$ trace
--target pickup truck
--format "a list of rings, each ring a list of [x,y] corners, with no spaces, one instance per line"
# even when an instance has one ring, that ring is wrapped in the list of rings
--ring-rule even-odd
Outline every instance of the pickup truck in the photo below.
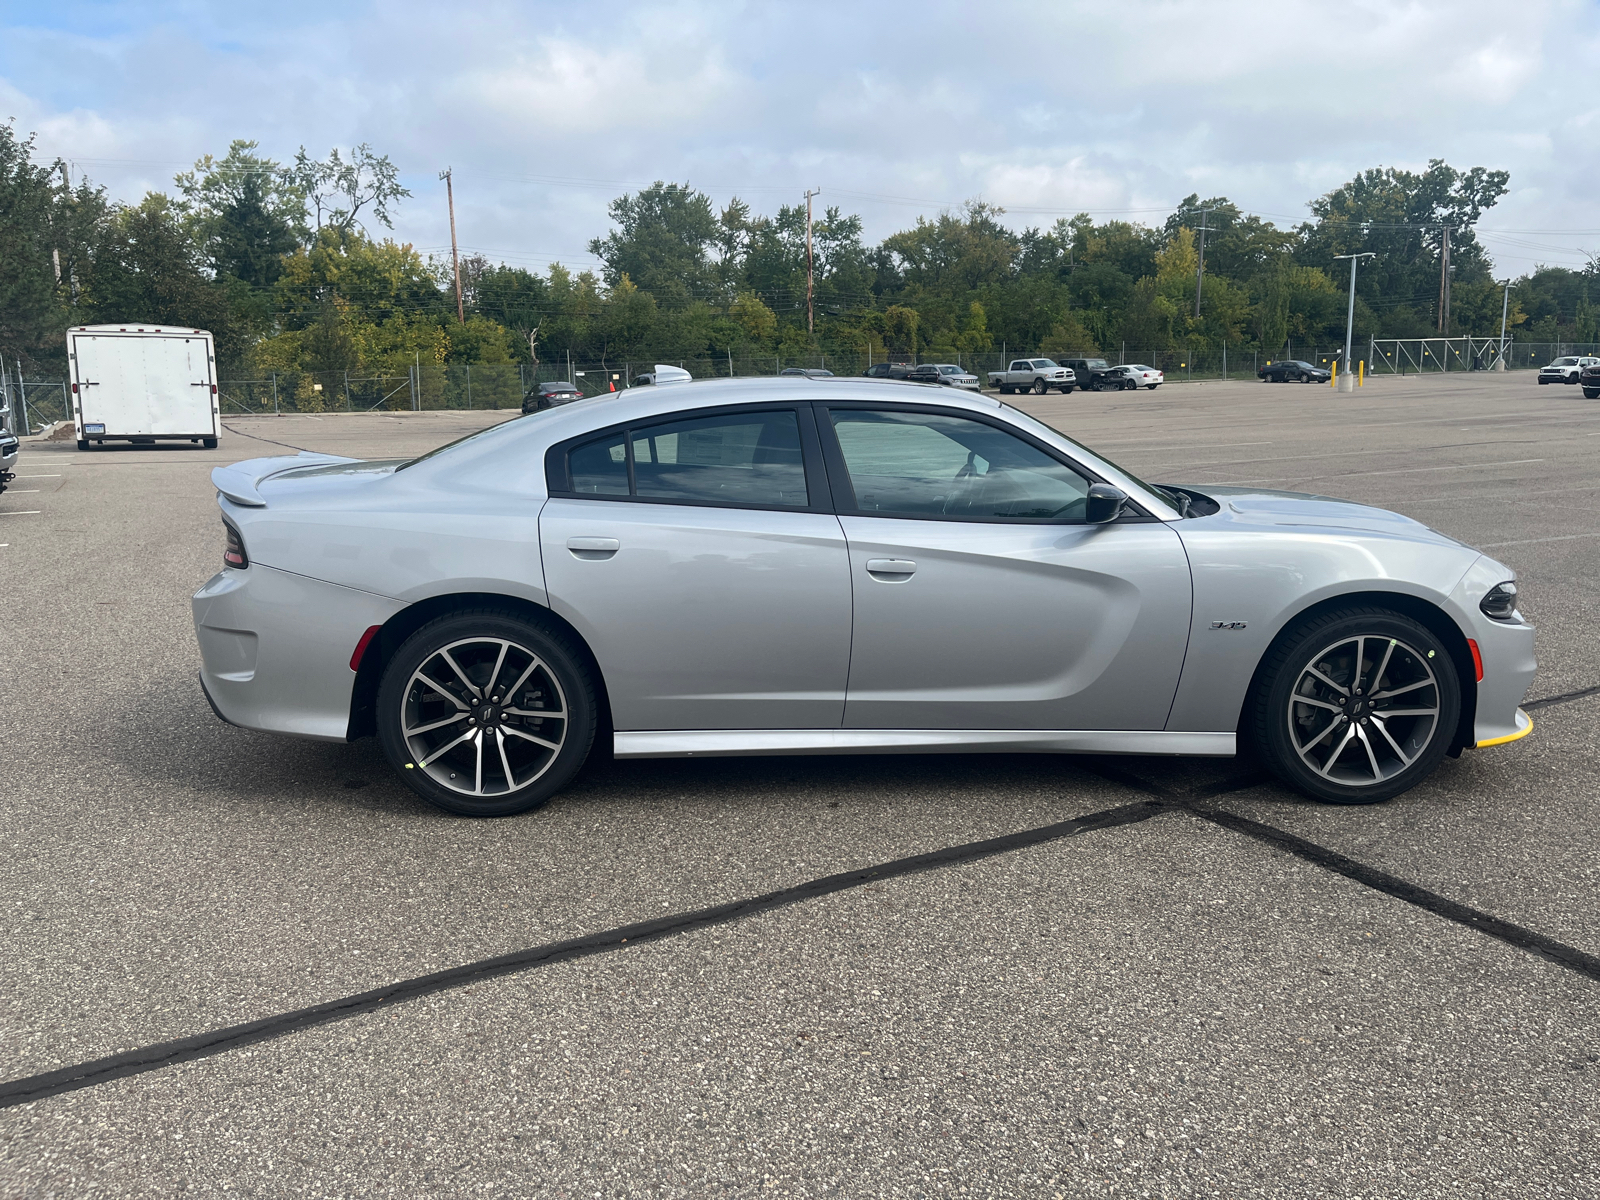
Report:
[[[1011,360],[1008,370],[987,372],[989,383],[1003,394],[1012,394],[1019,391],[1030,391],[1041,396],[1053,388],[1070,395],[1076,385],[1076,377],[1073,371],[1045,358]]]

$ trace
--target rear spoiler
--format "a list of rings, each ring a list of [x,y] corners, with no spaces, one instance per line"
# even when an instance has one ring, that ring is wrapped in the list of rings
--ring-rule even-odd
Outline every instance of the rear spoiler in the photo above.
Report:
[[[258,485],[273,476],[295,468],[361,460],[340,456],[303,451],[298,456],[279,456],[254,459],[214,469],[211,476],[213,484],[221,495],[236,504],[247,507],[266,507],[266,501],[259,492]]]

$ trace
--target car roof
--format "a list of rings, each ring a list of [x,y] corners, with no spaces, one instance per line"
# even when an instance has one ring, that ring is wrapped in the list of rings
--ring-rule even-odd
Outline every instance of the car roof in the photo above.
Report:
[[[928,406],[999,417],[1033,435],[1067,443],[1062,448],[1107,478],[1117,481],[1152,512],[1172,511],[1171,507],[1110,461],[1021,410],[991,397],[952,389],[940,384],[853,377],[810,378],[778,377],[695,380],[666,387],[651,386],[633,387],[587,399],[583,405],[559,406],[516,418],[465,440],[456,448],[416,463],[423,476],[474,477],[479,464],[490,469],[473,486],[484,486],[509,463],[507,478],[525,479],[528,459],[555,444],[600,430],[688,410],[755,404],[846,401],[913,407]]]

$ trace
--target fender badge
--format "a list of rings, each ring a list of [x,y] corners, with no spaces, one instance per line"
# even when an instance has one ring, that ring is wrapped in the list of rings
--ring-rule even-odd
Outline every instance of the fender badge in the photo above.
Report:
[[[1215,621],[1210,624],[1211,629],[1241,630],[1247,628],[1247,623],[1242,621]]]

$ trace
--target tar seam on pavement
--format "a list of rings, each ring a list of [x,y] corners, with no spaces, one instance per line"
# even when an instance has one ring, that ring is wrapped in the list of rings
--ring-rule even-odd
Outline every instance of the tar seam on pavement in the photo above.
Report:
[[[1600,695],[1600,686],[1593,686],[1571,692],[1524,702],[1521,707],[1525,710],[1539,708],[1572,702],[1593,696]]]
[[[1142,822],[1174,807],[1163,801],[1140,801],[1034,829],[946,848],[812,880],[766,894],[482,960],[325,1003],[173,1041],[161,1043],[0,1084],[0,1108],[11,1107],[180,1063],[209,1057],[313,1027],[363,1015],[395,1003],[499,977],[731,922],[879,881],[964,864],[1088,832]],[[1253,775],[1242,786],[1253,786],[1260,778]]]
[[[1103,777],[1159,798],[1172,809],[1180,810],[1265,843],[1360,884],[1537,955],[1600,983],[1600,957],[1458,902],[1288,832],[1221,809],[1198,806],[1193,802],[1254,786],[1249,782],[1229,782],[1183,794],[1143,779],[1128,770],[1109,764],[1095,763],[1088,768]],[[1547,705],[1578,699],[1600,692],[1600,687],[1529,703]],[[1264,773],[1256,777],[1256,782],[1267,782],[1271,777]]]

